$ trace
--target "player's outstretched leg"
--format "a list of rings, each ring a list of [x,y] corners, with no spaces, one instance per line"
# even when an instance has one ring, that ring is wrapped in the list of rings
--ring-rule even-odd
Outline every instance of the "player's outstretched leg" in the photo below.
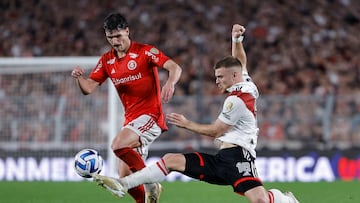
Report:
[[[98,174],[94,174],[93,177],[94,181],[100,186],[106,189],[112,193],[114,195],[120,198],[125,196],[126,188],[124,188],[118,180],[114,178],[100,175]]]
[[[145,184],[145,188],[146,192],[145,197],[145,203],[159,203],[160,196],[163,189],[160,183],[153,183],[149,184]]]

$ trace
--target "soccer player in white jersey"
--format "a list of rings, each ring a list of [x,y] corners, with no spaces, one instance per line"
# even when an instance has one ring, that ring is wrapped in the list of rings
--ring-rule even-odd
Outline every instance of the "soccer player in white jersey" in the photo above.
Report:
[[[222,92],[228,92],[228,96],[225,100],[221,112],[216,121],[210,124],[201,124],[188,120],[183,114],[173,113],[166,115],[169,123],[189,130],[205,136],[213,137],[219,144],[219,149],[218,153],[214,155],[198,152],[185,154],[177,153],[169,153],[163,156],[161,160],[129,176],[119,179],[115,179],[98,175],[94,177],[95,181],[105,186],[114,194],[121,197],[127,189],[134,187],[140,184],[158,182],[164,180],[166,176],[172,171],[176,171],[188,176],[208,183],[222,185],[231,185],[235,193],[245,196],[252,203],[299,203],[291,192],[287,192],[283,193],[276,189],[266,190],[257,174],[255,163],[256,154],[255,149],[257,143],[258,129],[256,115],[256,101],[259,96],[258,89],[249,76],[246,67],[246,55],[242,45],[243,34],[245,29],[242,25],[234,24],[232,32],[232,56],[225,57],[216,63],[214,67],[215,71],[216,83]]]

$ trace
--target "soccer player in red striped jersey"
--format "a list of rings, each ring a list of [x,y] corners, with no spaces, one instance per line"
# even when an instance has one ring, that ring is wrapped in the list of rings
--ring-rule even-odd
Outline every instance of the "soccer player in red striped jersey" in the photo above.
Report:
[[[88,78],[83,76],[84,72],[81,67],[74,68],[71,74],[76,80],[83,94],[90,94],[100,85],[108,79],[110,79],[116,89],[124,108],[125,116],[125,121],[123,127],[113,140],[111,147],[115,154],[119,159],[119,176],[122,177],[128,175],[145,167],[144,161],[148,154],[148,149],[150,145],[162,132],[167,130],[166,124],[162,107],[162,101],[167,102],[171,99],[174,93],[174,87],[180,77],[182,69],[179,65],[157,48],[151,45],[139,43],[131,40],[129,36],[130,32],[128,23],[124,16],[118,13],[113,13],[106,17],[104,24],[104,28],[106,39],[113,48],[101,56],[97,64],[91,72]],[[159,194],[160,184],[147,185],[146,189],[143,184],[128,191],[138,203],[147,203],[156,202]],[[168,79],[161,89],[158,73],[158,68],[163,68],[169,72]],[[145,196],[145,189],[148,193]]]

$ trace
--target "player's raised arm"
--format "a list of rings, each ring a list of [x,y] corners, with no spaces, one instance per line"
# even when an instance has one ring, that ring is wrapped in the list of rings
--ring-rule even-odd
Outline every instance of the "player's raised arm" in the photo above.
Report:
[[[71,76],[76,79],[76,81],[82,93],[85,95],[91,94],[96,88],[99,84],[99,83],[89,78],[87,78],[83,77],[84,70],[79,67],[76,67],[76,69],[75,67],[71,73]]]
[[[243,42],[243,35],[245,31],[246,30],[244,26],[238,24],[234,24],[232,30],[232,56],[233,56],[239,59],[242,64],[243,68],[243,73],[248,73],[247,68],[247,59],[245,51],[243,47],[242,40]]]

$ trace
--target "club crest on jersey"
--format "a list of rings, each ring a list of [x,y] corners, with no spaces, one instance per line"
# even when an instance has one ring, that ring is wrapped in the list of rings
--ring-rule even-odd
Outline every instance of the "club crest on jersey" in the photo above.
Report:
[[[129,70],[132,70],[136,69],[137,65],[136,61],[134,60],[130,60],[127,65],[127,66]]]

